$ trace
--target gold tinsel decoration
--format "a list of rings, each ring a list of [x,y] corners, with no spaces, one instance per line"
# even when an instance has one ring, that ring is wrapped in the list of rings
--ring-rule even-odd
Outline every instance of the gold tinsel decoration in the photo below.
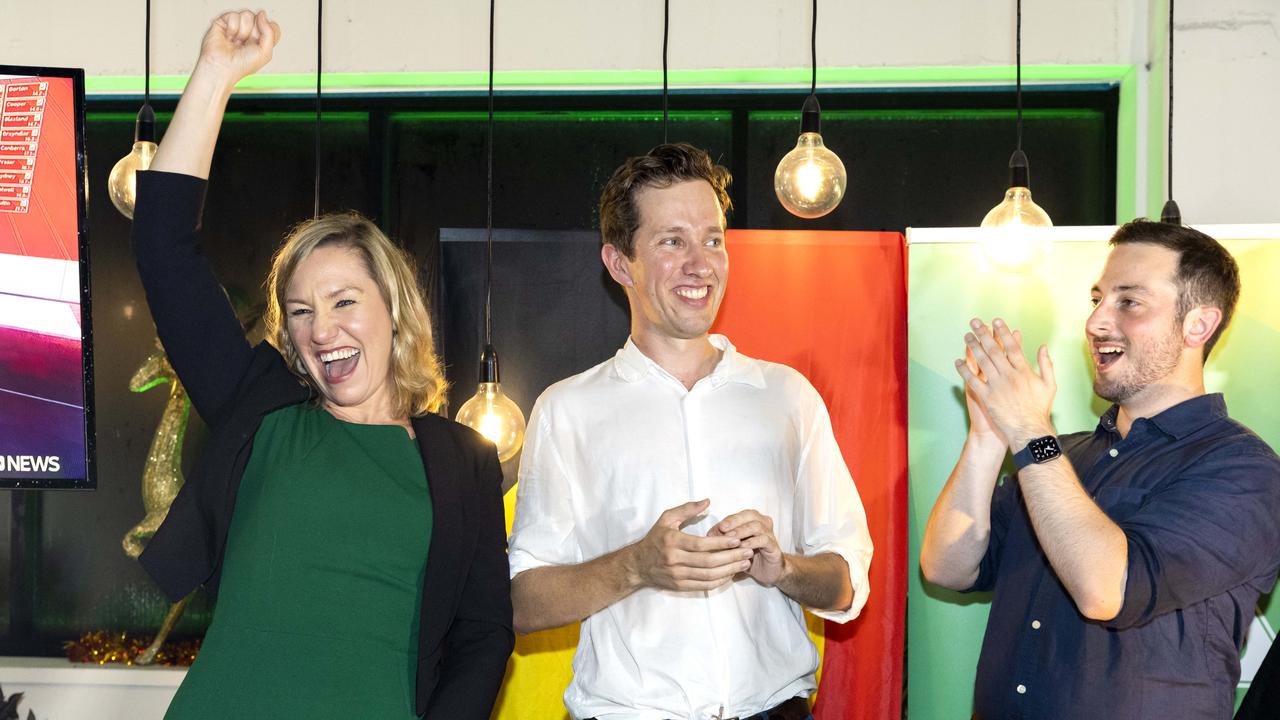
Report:
[[[136,635],[124,632],[95,631],[87,633],[76,640],[63,643],[69,661],[102,665],[111,664],[133,665],[136,658],[147,649],[155,635]],[[190,666],[195,659],[201,644],[201,639],[196,639],[166,642],[160,650],[153,665]]]

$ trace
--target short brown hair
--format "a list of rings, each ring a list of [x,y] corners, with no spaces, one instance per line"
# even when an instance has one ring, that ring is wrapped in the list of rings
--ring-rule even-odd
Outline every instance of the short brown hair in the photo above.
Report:
[[[411,416],[434,412],[442,405],[447,385],[435,348],[430,317],[418,283],[413,258],[387,237],[373,222],[354,212],[331,214],[302,222],[292,230],[275,255],[267,283],[267,338],[283,355],[292,369],[315,390],[315,385],[305,371],[288,331],[284,309],[287,286],[298,266],[316,249],[327,246],[343,247],[357,253],[378,288],[390,313],[394,332],[391,355],[393,401],[398,412]]]
[[[726,216],[733,206],[727,191],[731,178],[729,170],[712,162],[707,152],[687,143],[671,143],[657,146],[642,156],[628,158],[612,175],[606,185],[599,202],[599,219],[602,244],[612,245],[631,260],[635,257],[634,236],[641,223],[635,197],[641,188],[666,188],[678,182],[703,179],[711,185]]]
[[[1181,323],[1191,309],[1204,306],[1217,308],[1223,313],[1221,322],[1204,347],[1202,358],[1206,358],[1230,322],[1240,294],[1241,284],[1237,263],[1228,251],[1214,238],[1188,227],[1176,224],[1137,219],[1120,227],[1109,241],[1114,246],[1137,243],[1157,245],[1175,251],[1179,256],[1175,280],[1178,291],[1177,322]]]

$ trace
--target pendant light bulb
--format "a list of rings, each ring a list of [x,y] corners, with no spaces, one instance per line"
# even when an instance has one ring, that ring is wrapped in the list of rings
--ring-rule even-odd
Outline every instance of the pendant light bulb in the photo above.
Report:
[[[135,139],[131,152],[117,162],[110,172],[108,183],[109,195],[115,207],[126,217],[132,219],[136,198],[136,172],[149,169],[157,149],[155,138],[155,119],[153,110],[149,104],[144,104],[138,114],[135,129]]]
[[[816,96],[812,94],[805,101],[802,111],[801,131],[795,147],[782,158],[775,171],[774,188],[779,201],[787,211],[801,218],[814,219],[828,214],[838,206],[842,199],[847,186],[847,176],[845,168],[839,157],[824,145],[820,132],[820,109]]]
[[[499,380],[497,356],[491,344],[482,353],[480,379],[476,394],[461,406],[455,418],[458,422],[474,429],[495,444],[500,462],[506,462],[515,456],[522,447],[526,426],[526,420],[518,405],[503,392]]]
[[[1010,184],[1002,201],[986,214],[981,224],[983,228],[1016,226],[1031,227],[1051,227],[1053,223],[1046,212],[1032,200],[1029,179],[1029,163],[1023,150],[1015,150],[1009,161],[1010,177]]]

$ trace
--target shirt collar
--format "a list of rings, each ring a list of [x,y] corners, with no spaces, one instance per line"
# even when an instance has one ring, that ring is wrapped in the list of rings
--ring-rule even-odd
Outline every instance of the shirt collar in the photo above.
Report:
[[[708,338],[712,345],[723,353],[721,359],[706,378],[716,387],[729,382],[738,382],[758,388],[765,388],[765,383],[763,373],[758,363],[740,354],[726,336],[712,333]],[[625,382],[636,382],[651,372],[670,375],[666,370],[644,354],[629,337],[623,347],[616,353],[614,361],[614,375]]]
[[[1181,439],[1209,424],[1226,417],[1228,413],[1223,395],[1219,393],[1212,393],[1189,399],[1175,405],[1150,418],[1143,418],[1174,439]],[[1099,430],[1114,433],[1118,432],[1116,422],[1119,410],[1119,405],[1113,405],[1100,417]]]

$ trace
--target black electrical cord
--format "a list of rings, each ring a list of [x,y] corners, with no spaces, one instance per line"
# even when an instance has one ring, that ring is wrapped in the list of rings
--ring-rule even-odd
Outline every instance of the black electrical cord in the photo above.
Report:
[[[669,17],[670,0],[664,0],[663,31],[662,58],[662,73],[663,83],[662,98],[663,120],[663,144],[668,143],[668,105],[669,101],[668,76]]]
[[[1022,150],[1023,123],[1023,109],[1021,75],[1021,39],[1022,17],[1022,5],[1021,0],[1017,0],[1016,7],[1015,51],[1016,73],[1016,91],[1017,113],[1016,127],[1017,139],[1016,150]]]
[[[1169,200],[1173,200],[1173,128],[1174,106],[1174,0],[1169,0],[1168,43],[1168,112],[1167,151],[1168,155],[1167,164],[1167,196]]]
[[[150,53],[151,9],[151,0],[146,0],[145,41],[144,72],[144,105],[149,105],[150,87]]]
[[[315,152],[314,191],[314,206],[313,217],[319,217],[320,213],[321,163],[321,131],[322,109],[321,102],[322,80],[323,13],[323,0],[317,0],[317,43],[315,111],[315,130],[314,134]]]
[[[490,0],[488,90],[487,151],[487,176],[486,195],[487,199],[486,220],[486,270],[484,307],[485,323],[485,348],[491,346],[492,328],[491,297],[492,281],[493,235],[493,169],[494,103],[494,64],[495,12],[496,0]]]
[[[817,13],[818,5],[817,0],[813,0],[812,7],[811,36],[811,95],[816,94],[816,45],[817,23]]]

